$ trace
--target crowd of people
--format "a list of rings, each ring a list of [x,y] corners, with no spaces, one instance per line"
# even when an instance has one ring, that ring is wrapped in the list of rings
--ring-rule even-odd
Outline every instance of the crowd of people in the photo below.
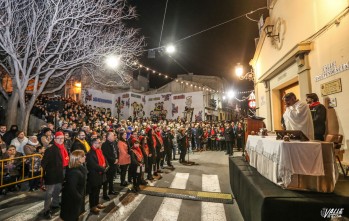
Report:
[[[188,151],[225,151],[227,155],[233,155],[233,148],[244,151],[244,125],[242,121],[232,122],[199,122],[191,123],[174,120],[162,120],[158,122],[153,122],[149,119],[135,119],[119,120],[109,114],[94,108],[80,104],[70,99],[57,98],[53,100],[42,96],[35,105],[32,112],[35,116],[48,122],[34,134],[28,137],[13,124],[8,131],[5,125],[0,125],[0,159],[4,160],[1,169],[3,180],[3,184],[10,183],[29,177],[38,177],[43,171],[43,179],[38,178],[29,180],[29,191],[35,191],[41,188],[46,194],[44,206],[44,216],[50,219],[52,214],[60,209],[60,217],[64,220],[76,220],[84,210],[84,196],[89,195],[90,212],[97,214],[106,207],[100,202],[99,195],[102,189],[102,198],[106,201],[110,200],[110,195],[116,195],[114,188],[114,180],[116,176],[120,176],[120,186],[127,186],[132,183],[133,187],[132,191],[136,192],[140,190],[140,185],[145,185],[159,175],[165,167],[173,168],[172,160],[177,160],[181,163],[186,164],[186,155]],[[326,110],[318,101],[316,94],[307,94],[308,106],[298,100],[292,92],[284,96],[286,108],[283,118],[286,129],[300,129],[312,139],[314,126],[315,127],[315,138],[323,140]],[[17,191],[20,187],[17,183],[1,189],[1,195],[8,191]],[[59,101],[62,107],[58,110],[48,106],[49,101]],[[23,156],[28,156],[23,167]],[[62,200],[58,198],[62,191]],[[179,153],[179,159],[175,158]]]
[[[113,183],[116,176],[120,176],[120,186],[127,186],[132,183],[133,187],[132,191],[137,192],[140,185],[147,185],[147,181],[152,180],[160,175],[165,167],[173,169],[173,160],[177,160],[181,163],[186,163],[186,155],[188,151],[225,151],[227,155],[233,155],[233,146],[243,151],[244,129],[242,122],[212,122],[202,122],[192,123],[170,120],[163,120],[155,123],[147,119],[135,119],[119,120],[99,110],[78,103],[70,99],[55,98],[64,104],[60,110],[47,110],[50,99],[43,97],[37,101],[32,112],[35,116],[46,121],[46,125],[38,130],[36,134],[27,137],[15,124],[8,131],[5,125],[0,125],[0,131],[1,159],[5,160],[3,171],[11,179],[6,179],[3,183],[10,183],[25,177],[36,176],[41,173],[40,166],[43,170],[43,179],[32,179],[29,183],[29,190],[34,191],[40,188],[46,191],[44,211],[44,216],[49,219],[53,213],[60,209],[62,220],[75,220],[84,210],[84,196],[88,194],[91,213],[97,214],[106,207],[98,199],[101,190],[103,200],[110,201],[110,195],[116,195]],[[1,189],[3,195],[8,191],[15,191],[19,188],[18,184]],[[32,156],[26,159],[26,168],[21,168],[22,162],[21,156]],[[60,192],[62,192],[61,204],[59,197]],[[179,154],[178,160],[175,155]]]

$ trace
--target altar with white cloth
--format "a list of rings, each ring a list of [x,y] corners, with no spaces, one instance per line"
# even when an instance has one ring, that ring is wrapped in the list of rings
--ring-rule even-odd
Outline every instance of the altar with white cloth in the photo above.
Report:
[[[259,173],[276,184],[288,189],[305,190],[320,192],[333,192],[338,176],[338,169],[335,162],[333,143],[323,142],[316,142],[306,141],[308,142],[294,141],[286,142],[282,140],[276,140],[276,136],[267,136],[265,137],[249,135],[246,144],[246,150],[250,159],[250,165],[256,168]]]

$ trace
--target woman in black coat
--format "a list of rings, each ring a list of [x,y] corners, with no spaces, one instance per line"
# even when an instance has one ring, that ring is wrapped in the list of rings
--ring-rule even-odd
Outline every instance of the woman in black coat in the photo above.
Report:
[[[78,220],[79,216],[85,211],[84,206],[85,208],[85,191],[87,175],[87,170],[84,166],[85,160],[85,155],[84,151],[80,150],[74,150],[70,156],[69,167],[66,172],[65,180],[63,185],[60,218],[65,221],[74,221]]]

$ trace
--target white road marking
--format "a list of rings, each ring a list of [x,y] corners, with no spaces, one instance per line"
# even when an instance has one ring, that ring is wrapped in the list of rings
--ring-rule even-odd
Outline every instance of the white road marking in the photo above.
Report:
[[[3,200],[0,202],[0,206],[1,206],[15,200],[21,199],[26,197],[26,194],[22,194],[14,197],[8,198],[10,199]]]
[[[204,221],[213,221],[211,220],[218,221],[226,221],[224,206],[222,203],[202,202],[201,205],[201,220]],[[213,192],[221,192],[218,176],[216,175],[210,175],[202,174],[202,191]]]
[[[165,197],[154,219],[152,220],[157,221],[176,221],[178,218],[179,213],[182,201],[182,199],[166,198]],[[176,173],[175,177],[173,181],[170,186],[170,188],[182,189],[186,189],[186,185],[189,177],[189,173]]]
[[[34,218],[37,217],[38,213],[42,210],[44,209],[44,202],[41,202],[25,210],[24,211],[17,214],[5,220],[12,221],[18,221],[29,220]]]
[[[102,221],[109,220],[117,221],[120,220],[120,221],[127,220],[128,218],[135,210],[145,197],[147,195],[141,194],[138,195],[136,195],[135,199],[131,202],[129,204],[125,205],[124,206],[122,202],[119,202],[120,196],[119,196],[115,199],[114,200],[115,205],[118,205],[110,211],[105,217],[103,217]]]
[[[116,221],[120,220],[121,221],[127,220],[131,214],[135,211],[146,195],[142,194],[138,194],[133,201],[126,205],[122,205],[124,204],[119,200],[121,196],[120,193],[113,201],[116,206],[100,221],[105,221],[109,220]],[[149,187],[150,186],[154,186],[158,182],[156,181],[152,182],[148,182]]]

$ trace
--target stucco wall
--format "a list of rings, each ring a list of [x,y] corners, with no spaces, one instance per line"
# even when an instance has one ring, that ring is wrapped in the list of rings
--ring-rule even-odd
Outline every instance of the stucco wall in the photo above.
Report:
[[[300,95],[301,100],[305,101],[305,96],[304,91],[310,91],[318,94],[321,102],[327,106],[329,99],[335,98],[337,102],[337,106],[333,108],[329,108],[327,117],[328,133],[335,134],[339,133],[344,135],[343,148],[347,149],[349,145],[349,126],[348,122],[349,114],[348,92],[349,80],[349,70],[343,71],[330,77],[317,81],[314,78],[322,73],[325,66],[334,62],[338,66],[345,64],[349,64],[349,14],[346,14],[330,26],[325,26],[329,23],[349,6],[349,0],[296,0],[292,1],[282,0],[278,0],[270,12],[269,24],[273,24],[280,35],[280,42],[274,41],[270,38],[261,36],[260,49],[256,51],[253,62],[255,69],[257,80],[262,76],[274,69],[287,57],[298,44],[306,41],[311,43],[310,52],[306,57],[304,62],[308,69],[306,73],[309,78],[310,86],[303,82],[305,75],[298,75],[298,79],[293,77],[294,75],[289,79],[284,79],[288,84],[295,79],[299,81]],[[273,112],[272,118],[275,117],[276,108],[274,104],[276,93],[272,88],[279,88],[283,86],[283,82],[276,82],[276,79],[281,76],[288,69],[280,71],[270,82],[270,94],[269,110],[268,107],[268,96],[262,82],[256,84],[257,97],[257,101],[259,105],[258,115],[264,115],[268,116],[269,112]],[[342,91],[326,96],[321,96],[321,89],[322,85],[336,79],[341,80]],[[349,151],[345,152],[344,159],[349,161]],[[268,127],[272,119],[267,119],[266,123]],[[266,105],[262,105],[263,99],[267,100]],[[298,72],[302,71],[302,66],[298,66]],[[292,73],[297,72],[296,68]],[[291,57],[296,62],[297,60]]]

